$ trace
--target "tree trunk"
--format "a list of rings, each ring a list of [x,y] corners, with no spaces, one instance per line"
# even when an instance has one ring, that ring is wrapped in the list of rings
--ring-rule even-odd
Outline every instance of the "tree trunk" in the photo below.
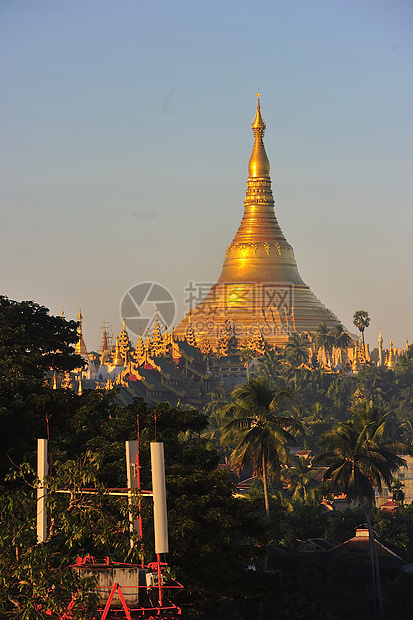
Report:
[[[267,521],[270,522],[270,513],[268,493],[267,480],[267,472],[265,458],[264,453],[262,456],[262,471],[264,491],[265,508]],[[266,546],[265,551],[265,555],[263,559],[263,569],[264,573],[267,569],[268,561],[268,546]]]
[[[264,490],[265,508],[267,521],[270,522],[270,515],[269,500],[268,495],[267,478],[267,474],[265,458],[264,453],[262,456],[262,462],[263,482]]]
[[[368,527],[369,535],[370,556],[372,565],[373,581],[373,587],[375,591],[374,593],[377,598],[379,607],[379,611],[378,616],[381,620],[385,620],[385,615],[382,595],[381,584],[380,572],[378,558],[371,521],[367,508],[363,501],[363,508]]]

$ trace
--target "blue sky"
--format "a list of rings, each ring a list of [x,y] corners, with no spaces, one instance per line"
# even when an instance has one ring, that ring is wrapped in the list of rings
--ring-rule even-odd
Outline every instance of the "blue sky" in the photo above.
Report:
[[[250,123],[255,111],[257,88],[261,91],[262,112],[267,121],[266,144],[279,223],[295,252],[301,276],[323,302],[351,329],[354,310],[366,309],[372,318],[366,339],[374,346],[381,325],[386,346],[391,337],[399,348],[413,339],[412,234],[412,128],[413,4],[408,0],[197,1],[81,0],[3,0],[0,5],[1,155],[1,291],[14,300],[31,299],[75,319],[81,302],[87,348],[99,348],[101,322],[108,321],[115,332],[122,327],[118,308],[125,292],[138,282],[155,281],[168,287],[178,302],[176,325],[185,311],[183,291],[188,281],[215,283],[220,273],[225,251],[234,236],[242,216],[248,165],[253,139]]]

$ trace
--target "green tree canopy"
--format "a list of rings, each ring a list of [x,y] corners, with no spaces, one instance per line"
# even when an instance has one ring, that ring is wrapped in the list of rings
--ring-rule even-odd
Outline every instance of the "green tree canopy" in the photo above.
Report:
[[[371,523],[371,513],[374,502],[374,489],[381,491],[383,480],[390,489],[393,477],[397,470],[405,465],[405,460],[398,455],[411,452],[409,446],[400,442],[395,442],[388,438],[388,414],[384,414],[371,403],[364,403],[357,408],[352,410],[352,419],[342,423],[323,435],[322,444],[327,448],[327,452],[322,456],[322,461],[329,466],[329,470],[325,473],[325,478],[331,479],[333,488],[339,491],[344,491],[350,499],[362,505],[368,525],[374,587],[377,589],[377,597],[379,602],[381,617],[384,617],[379,568],[377,555]]]
[[[370,322],[370,318],[368,312],[363,310],[359,310],[354,313],[353,319],[353,323],[357,328],[360,332],[362,337],[363,346],[364,348],[364,333],[365,329],[369,326]]]
[[[265,379],[252,379],[247,384],[237,386],[232,394],[235,403],[228,405],[227,416],[235,416],[225,426],[225,435],[228,440],[235,439],[236,444],[231,456],[232,462],[242,468],[253,467],[253,471],[260,477],[264,485],[264,493],[266,516],[270,520],[270,514],[267,483],[270,475],[278,476],[281,465],[287,461],[287,443],[296,443],[292,434],[300,429],[300,424],[294,419],[285,415],[279,415],[285,406],[286,399],[291,400],[291,395],[285,390],[280,390],[274,394]]]
[[[60,372],[67,371],[84,366],[84,360],[79,356],[74,354],[73,344],[77,342],[77,323],[63,318],[50,315],[48,309],[31,301],[16,302],[0,295],[0,424],[2,431],[0,435],[0,451],[3,457],[0,466],[0,475],[9,470],[10,460],[18,464],[25,459],[28,452],[35,450],[37,437],[46,437],[46,418],[59,409],[59,403],[70,397],[51,389],[46,376],[48,371],[53,370]]]
[[[83,366],[84,362],[80,356],[74,355],[74,345],[77,340],[77,323],[73,321],[68,321],[62,317],[50,315],[48,309],[32,301],[17,302],[0,295],[0,368],[2,381],[13,382],[19,379],[43,378],[45,373],[51,369],[61,372]]]
[[[300,334],[294,331],[290,336],[285,346],[285,348],[287,359],[293,367],[297,368],[304,364],[309,363],[309,359],[310,343]]]

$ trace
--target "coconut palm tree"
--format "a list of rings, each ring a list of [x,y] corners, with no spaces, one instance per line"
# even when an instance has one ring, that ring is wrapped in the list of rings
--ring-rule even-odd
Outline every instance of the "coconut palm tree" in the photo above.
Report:
[[[360,332],[362,340],[363,347],[363,351],[365,350],[364,331],[369,326],[370,322],[370,318],[368,312],[363,310],[359,310],[354,313],[353,319],[353,323],[357,328]]]
[[[201,433],[201,437],[207,440],[207,445],[218,451],[221,460],[222,458],[227,465],[229,461],[231,451],[228,445],[222,445],[222,430],[228,420],[223,406],[222,408],[214,410],[209,416],[209,424],[207,429]]]
[[[338,353],[338,363],[342,365],[342,351],[347,349],[353,344],[353,340],[349,333],[345,331],[345,330],[342,324],[337,324],[333,331],[334,345],[334,349],[336,349]]]
[[[374,489],[381,491],[383,481],[390,487],[395,472],[406,464],[405,460],[398,455],[410,453],[410,447],[401,442],[390,441],[387,437],[387,414],[382,415],[378,408],[370,404],[353,411],[352,420],[340,424],[323,435],[321,442],[328,450],[322,457],[323,462],[330,467],[325,475],[325,479],[331,479],[333,489],[346,492],[348,498],[362,505],[369,531],[370,549],[372,566],[373,584],[377,591],[381,617],[384,617],[378,561],[371,523],[371,513],[374,502]]]
[[[292,500],[304,503],[315,497],[315,488],[321,484],[316,478],[316,471],[311,469],[311,465],[308,460],[301,457],[302,458],[295,459],[293,464],[287,467],[282,470],[282,478],[290,484],[293,490]]]
[[[232,420],[224,426],[224,438],[228,441],[235,440],[236,444],[231,456],[231,462],[241,469],[251,467],[263,482],[266,518],[270,521],[270,514],[268,492],[268,481],[270,477],[278,476],[282,464],[286,463],[288,454],[287,443],[295,443],[293,433],[299,431],[302,425],[294,419],[284,415],[279,415],[287,401],[291,399],[290,393],[286,390],[279,390],[275,395],[270,388],[268,381],[264,379],[250,379],[247,384],[237,386],[232,393],[233,404],[228,405],[227,414],[233,416]]]
[[[335,342],[333,334],[328,328],[324,322],[321,322],[316,332],[316,346],[318,350],[322,353],[325,359],[326,364],[329,366],[331,365],[330,355],[332,351]]]
[[[309,343],[305,340],[301,334],[294,332],[290,336],[288,341],[285,346],[285,348],[287,359],[293,367],[298,368],[304,364],[309,362],[309,353],[310,347]]]
[[[270,387],[274,387],[277,382],[278,385],[281,372],[282,357],[277,349],[274,348],[266,350],[264,354],[258,358],[259,363],[258,372],[258,378],[264,379],[269,383]]]
[[[213,391],[208,393],[207,395],[211,399],[205,405],[202,412],[209,416],[213,414],[216,411],[222,408],[227,405],[228,401],[228,394],[226,389],[222,386],[217,386]]]

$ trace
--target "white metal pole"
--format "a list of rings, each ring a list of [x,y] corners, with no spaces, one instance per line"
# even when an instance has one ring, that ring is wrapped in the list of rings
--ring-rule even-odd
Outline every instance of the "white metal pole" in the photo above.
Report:
[[[126,451],[127,484],[129,490],[137,488],[137,473],[136,469],[138,444],[136,440],[125,441]],[[132,500],[132,492],[128,490],[129,519],[130,543],[132,549],[134,543],[133,536],[133,531],[139,531],[138,527],[139,527],[138,521],[133,519],[131,510]]]
[[[152,480],[154,511],[155,547],[156,554],[169,553],[168,538],[167,516],[166,493],[165,471],[164,460],[164,444],[161,442],[154,442],[150,444],[151,450]]]
[[[38,439],[37,474],[40,482],[37,491],[37,539],[39,543],[44,542],[47,538],[47,510],[46,505],[47,491],[44,485],[48,473],[47,452],[47,439]]]

